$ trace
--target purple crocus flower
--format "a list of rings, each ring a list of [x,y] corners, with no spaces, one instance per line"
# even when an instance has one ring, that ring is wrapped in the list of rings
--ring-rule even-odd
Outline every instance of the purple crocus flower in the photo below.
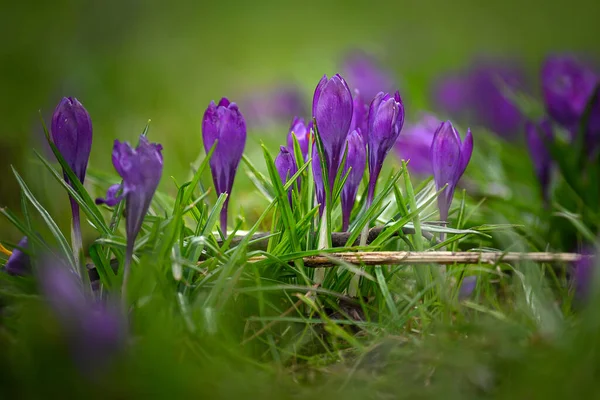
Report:
[[[125,343],[125,326],[120,312],[115,308],[105,303],[93,300],[85,294],[82,283],[77,275],[72,272],[65,264],[57,260],[46,259],[44,263],[38,269],[38,275],[41,291],[60,325],[69,345],[76,364],[87,374],[91,374],[106,367],[122,348]]]
[[[280,146],[280,152],[275,160],[275,166],[282,182],[284,185],[298,170],[294,156],[285,146]],[[288,196],[290,203],[292,203],[292,192],[293,186],[291,186],[288,191]]]
[[[126,227],[127,239],[126,266],[125,273],[128,273],[128,265],[132,257],[135,240],[142,226],[144,218],[148,211],[152,199],[162,175],[163,165],[162,148],[161,144],[150,143],[145,136],[140,136],[138,145],[135,149],[128,143],[115,140],[112,155],[112,161],[115,168],[123,180],[122,184],[113,185],[108,189],[106,199],[97,199],[95,203],[113,206],[125,198]]]
[[[224,193],[228,194],[221,211],[221,230],[225,236],[227,232],[227,224],[228,206],[235,177],[246,143],[246,124],[243,116],[235,103],[231,102],[226,98],[222,98],[217,106],[213,100],[205,112],[202,125],[202,131],[205,150],[208,154],[215,141],[219,141],[210,161],[210,166],[217,195]]]
[[[449,121],[441,123],[434,135],[430,151],[430,155],[436,189],[439,190],[446,185],[448,185],[438,198],[438,205],[440,213],[440,219],[443,221],[447,220],[450,207],[456,186],[463,174],[470,160],[473,148],[473,138],[469,128],[463,143],[459,134]]]
[[[355,130],[359,130],[366,133],[368,130],[368,117],[369,105],[365,102],[364,98],[356,88],[354,91],[353,104],[353,114],[351,124],[349,129],[349,133]]]
[[[537,124],[530,121],[526,121],[526,139],[529,151],[534,167],[536,175],[540,184],[543,199],[548,205],[549,199],[549,187],[551,175],[552,159],[544,140],[553,141],[552,125],[548,119],[544,118]]]
[[[366,164],[366,147],[359,129],[353,131],[349,134],[347,139],[348,149],[347,160],[344,169],[344,176],[349,170],[349,174],[341,193],[342,219],[342,230],[347,232],[350,217],[356,198],[357,191],[363,177]]]
[[[60,102],[56,108],[52,117],[51,130],[52,139],[58,150],[82,184],[84,181],[92,144],[92,122],[89,114],[80,102],[75,98],[65,97]],[[75,200],[70,197],[70,202],[73,219],[73,227],[74,237],[78,240],[77,247],[81,247],[81,232],[79,206]],[[65,180],[70,184],[69,179],[65,173]],[[76,249],[76,257],[78,257],[78,249]]]
[[[329,80],[326,75],[322,78],[316,88],[313,99],[313,117],[316,119],[317,129],[323,145],[326,164],[328,169],[329,190],[333,191],[334,182],[337,174],[343,153],[346,138],[351,124],[353,112],[353,98],[346,82],[338,73]]]
[[[598,83],[598,76],[589,68],[571,57],[565,56],[552,56],[547,58],[543,64],[541,73],[542,87],[546,108],[550,116],[557,122],[570,130],[574,135],[578,129],[578,125],[595,87]]]
[[[313,122],[311,121],[306,125],[303,118],[294,117],[293,121],[288,134],[287,141],[289,152],[294,153],[294,144],[293,137],[295,136],[297,140],[301,150],[303,158],[306,162],[310,143],[312,126]]]
[[[429,114],[424,114],[418,122],[413,124],[405,124],[404,128],[395,145],[396,154],[403,160],[409,160],[408,168],[414,173],[421,176],[432,175],[432,169],[430,155],[430,150],[434,135],[441,122],[436,116]]]
[[[465,300],[471,296],[476,286],[477,280],[477,276],[467,276],[462,279],[459,290],[458,295],[458,300]]]
[[[380,173],[385,158],[390,150],[396,142],[404,123],[404,108],[398,91],[393,97],[386,93],[380,92],[375,97],[370,105],[368,120],[368,132],[367,136],[369,167],[369,185],[367,202],[367,206],[371,205],[374,196],[376,183]]]
[[[382,68],[374,57],[363,52],[356,51],[347,55],[343,61],[342,66],[342,70],[344,74],[352,84],[354,89],[358,89],[367,99],[372,99],[378,92],[382,91],[387,92],[392,90],[395,85],[394,81],[389,72]]]
[[[269,88],[252,90],[250,95],[246,97],[239,103],[245,111],[244,113],[247,126],[251,128],[264,128],[273,124],[284,123],[296,115],[305,115],[307,111],[305,103],[304,95],[298,86],[293,85],[286,83]]]
[[[325,190],[321,167],[320,160],[316,144],[314,141],[312,151],[312,167],[317,203],[319,203],[319,212],[321,217],[324,209],[326,196],[325,194]]]
[[[23,276],[29,274],[31,271],[31,267],[30,258],[23,250],[28,248],[28,239],[26,236],[21,239],[16,247],[12,251],[4,267],[4,269],[8,274],[12,275]]]
[[[434,103],[436,104],[436,108],[457,118],[464,117],[471,104],[469,84],[467,78],[461,73],[450,73],[437,79],[433,85],[432,94]]]

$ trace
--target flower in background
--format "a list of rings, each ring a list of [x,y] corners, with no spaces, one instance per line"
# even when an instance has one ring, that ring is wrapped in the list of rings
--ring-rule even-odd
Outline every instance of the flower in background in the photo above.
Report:
[[[349,133],[355,130],[359,130],[366,133],[368,129],[367,123],[368,119],[369,104],[365,102],[364,98],[356,88],[354,91],[353,104],[353,112],[351,124],[349,129]]]
[[[458,296],[458,300],[465,300],[471,296],[476,286],[477,282],[477,276],[467,276],[462,279],[459,289]]]
[[[533,163],[536,175],[540,184],[543,199],[548,205],[549,199],[549,188],[551,175],[552,159],[550,154],[544,141],[552,141],[553,137],[552,126],[548,118],[544,118],[536,124],[530,121],[526,121],[526,140],[531,158]]]
[[[294,156],[285,146],[280,146],[280,152],[275,160],[275,166],[282,182],[285,185],[287,182],[298,170]],[[288,196],[290,204],[292,203],[292,196],[293,184],[288,191]],[[298,181],[298,187],[300,182]]]
[[[503,59],[480,59],[472,64],[467,70],[449,74],[436,82],[433,89],[434,101],[440,111],[446,113],[454,119],[475,121],[493,132],[505,138],[514,138],[522,129],[524,119],[519,109],[507,95],[507,90],[522,91],[527,88],[525,75],[522,67],[515,61]]]
[[[413,124],[405,124],[404,128],[395,145],[396,154],[403,160],[409,160],[408,168],[414,173],[418,175],[425,176],[432,174],[432,169],[430,155],[431,144],[435,133],[441,122],[436,116],[429,114],[423,114],[418,122]]]
[[[363,52],[355,51],[346,55],[342,63],[341,70],[351,84],[353,89],[357,89],[367,99],[373,99],[380,91],[387,92],[392,91],[395,86],[395,82],[390,73],[381,66],[374,57]]]
[[[305,161],[307,160],[309,147],[310,143],[312,126],[313,122],[311,121],[306,125],[303,118],[294,117],[293,121],[288,134],[287,141],[288,148],[290,153],[294,154],[294,145],[293,136],[295,135],[297,141],[300,147],[303,157]]]
[[[219,141],[210,160],[210,166],[217,195],[224,193],[228,194],[221,211],[220,221],[223,234],[227,235],[227,224],[228,206],[235,177],[246,143],[246,124],[243,116],[235,103],[231,102],[226,98],[222,98],[217,106],[213,100],[205,112],[202,125],[202,132],[205,151],[209,152],[215,141]]]
[[[594,272],[596,263],[596,258],[594,255],[594,251],[588,248],[581,252],[583,257],[578,261],[574,263],[573,270],[572,283],[574,290],[574,297],[577,302],[584,303],[589,298],[591,289],[592,289],[593,285]]]
[[[60,101],[53,114],[51,126],[51,132],[52,140],[60,153],[81,183],[84,182],[92,144],[92,123],[89,113],[76,98],[66,97]],[[81,230],[79,206],[75,200],[70,197],[70,202],[73,220],[72,223],[75,241],[77,239],[75,251],[77,260],[79,256],[78,252],[81,245]],[[63,171],[67,183],[71,184],[69,179]]]
[[[397,140],[404,123],[404,107],[398,91],[393,97],[386,93],[380,92],[373,100],[370,105],[368,120],[368,132],[367,137],[369,168],[369,186],[367,202],[367,206],[371,205],[374,196],[376,184],[378,178],[386,156]]]
[[[270,89],[256,90],[253,91],[241,101],[248,126],[252,128],[262,128],[267,127],[272,124],[284,123],[297,115],[307,115],[307,110],[304,95],[298,86],[287,84],[283,84]]]
[[[152,199],[161,178],[163,168],[162,145],[149,142],[145,136],[140,136],[138,145],[135,149],[128,143],[115,140],[112,155],[112,161],[116,170],[123,179],[122,183],[111,186],[107,192],[106,199],[97,199],[95,203],[113,206],[125,198],[126,229],[127,239],[125,274],[127,274],[133,251],[135,240],[142,226],[144,218],[148,211]]]
[[[126,337],[125,331],[126,327],[121,315],[117,308],[103,302],[93,300],[85,294],[82,283],[76,274],[60,261],[47,258],[38,268],[38,278],[41,291],[63,331],[65,335],[75,361],[80,368],[86,373],[91,374],[106,367],[124,346]]]
[[[366,147],[359,129],[353,131],[349,134],[347,139],[348,149],[347,159],[344,169],[344,175],[350,171],[341,193],[342,219],[342,231],[348,231],[350,216],[356,199],[356,195],[363,176],[366,164]]]
[[[338,73],[329,80],[326,75],[322,78],[316,88],[313,99],[313,116],[316,120],[317,130],[323,145],[326,165],[328,170],[329,190],[333,191],[334,181],[338,171],[346,140],[352,120],[353,112],[353,100],[352,95],[345,80]]]
[[[313,177],[315,185],[316,198],[319,205],[319,212],[321,217],[324,210],[325,202],[326,197],[321,165],[316,143],[317,142],[313,142],[312,155],[312,165]]]
[[[431,162],[435,184],[438,191],[447,184],[445,189],[438,197],[438,206],[440,213],[440,219],[443,221],[447,220],[450,207],[456,186],[463,174],[470,160],[473,148],[473,139],[470,129],[468,129],[463,143],[459,134],[449,121],[441,123],[434,135],[430,151]]]
[[[4,271],[11,275],[23,276],[29,274],[31,271],[31,263],[29,255],[24,252],[28,247],[28,239],[25,235],[19,242],[17,246],[12,251],[4,267]]]

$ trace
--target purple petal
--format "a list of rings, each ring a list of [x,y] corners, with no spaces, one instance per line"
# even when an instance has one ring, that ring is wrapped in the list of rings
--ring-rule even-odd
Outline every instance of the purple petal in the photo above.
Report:
[[[116,184],[111,186],[110,186],[107,192],[105,199],[101,198],[96,198],[96,204],[100,205],[101,204],[105,204],[112,207],[119,203],[124,197],[125,193],[123,193],[117,197],[117,193],[123,188],[123,184]]]
[[[462,279],[461,284],[459,289],[458,298],[460,300],[464,300],[471,296],[476,286],[477,282],[477,277],[475,276],[467,276]]]
[[[315,117],[317,113],[317,106],[324,87],[328,82],[328,80],[327,75],[324,75],[319,82],[315,89],[315,91],[313,97],[312,115]]]
[[[310,142],[310,134],[312,127],[312,120],[307,125],[302,118],[295,117],[293,121],[289,131],[287,140],[289,152],[293,153],[294,146],[294,142],[293,137],[295,136],[297,140],[301,150],[304,160],[306,160],[308,155],[308,151]]]
[[[444,191],[438,198],[438,206],[440,209],[440,218],[446,221],[456,182],[456,177],[461,166],[461,143],[457,138],[457,134],[450,121],[447,121],[442,123],[436,132],[433,139],[430,153],[435,184],[438,191],[447,184],[448,185]]]
[[[398,156],[402,159],[409,160],[408,168],[414,173],[424,176],[432,174],[432,169],[430,157],[430,150],[434,134],[441,123],[439,119],[433,115],[425,114],[421,118],[416,124],[411,124],[405,126],[395,145],[395,149]]]
[[[470,128],[468,128],[467,133],[463,142],[461,146],[460,161],[460,166],[457,175],[455,179],[457,184],[467,167],[472,155],[473,147],[473,139],[472,134]]]
[[[353,130],[348,136],[347,142],[348,144],[348,153],[344,170],[344,175],[350,170],[349,174],[341,193],[341,198],[343,222],[342,230],[346,231],[348,228],[350,216],[352,210],[356,199],[356,195],[363,176],[366,165],[366,147],[361,135],[360,130]]]
[[[552,159],[550,154],[543,139],[553,141],[553,135],[551,123],[545,118],[537,124],[530,121],[526,121],[526,139],[529,151],[537,177],[540,183],[544,200],[548,202],[548,190],[550,182],[550,175],[552,163]]]
[[[25,235],[19,242],[17,246],[12,251],[12,253],[5,264],[4,269],[7,273],[11,275],[22,276],[28,275],[31,271],[31,262],[28,254],[22,250],[28,250],[28,239]]]

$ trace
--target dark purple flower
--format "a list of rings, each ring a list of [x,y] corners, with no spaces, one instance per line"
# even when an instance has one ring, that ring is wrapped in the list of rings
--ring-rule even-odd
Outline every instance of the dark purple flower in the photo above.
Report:
[[[397,140],[404,123],[404,108],[398,91],[393,97],[386,93],[380,92],[375,97],[370,105],[368,120],[368,132],[367,136],[369,169],[369,186],[367,202],[368,207],[372,202],[374,196],[376,183],[385,159],[389,151],[393,147]]]
[[[280,148],[280,152],[275,160],[275,166],[282,182],[284,185],[298,170],[294,156],[286,147],[282,146]],[[292,201],[292,196],[293,184],[288,191],[288,197],[291,205]]]
[[[586,106],[598,81],[598,76],[588,67],[573,58],[566,56],[551,56],[546,59],[542,67],[541,76],[545,105],[550,116],[557,122],[575,133]]]
[[[316,144],[314,141],[312,152],[312,165],[313,177],[315,185],[316,198],[319,205],[319,210],[321,216],[324,209],[326,196],[321,167],[320,160]]]
[[[31,271],[30,256],[22,250],[27,250],[28,246],[28,239],[25,235],[20,241],[17,246],[12,251],[12,253],[9,257],[4,267],[4,269],[8,274],[12,275],[23,276],[29,274]]]
[[[328,170],[328,177],[330,189],[332,191],[343,153],[346,138],[351,124],[353,112],[353,100],[352,95],[344,79],[338,73],[329,80],[326,75],[321,79],[315,91],[313,101],[313,117],[315,117],[319,135],[323,144],[325,160]]]
[[[459,290],[458,297],[459,300],[464,300],[471,296],[476,286],[477,282],[477,277],[475,276],[467,276],[462,279]]]
[[[230,102],[227,98],[222,98],[217,107],[213,100],[205,112],[202,125],[202,132],[205,151],[208,153],[217,139],[219,141],[210,161],[210,165],[214,184],[217,194],[227,193],[228,195],[221,212],[221,227],[223,234],[227,235],[227,215],[228,205],[237,169],[245,147],[246,139],[246,124],[243,116],[235,103]]]
[[[311,136],[312,124],[314,123],[311,121],[306,125],[303,118],[294,117],[293,121],[288,134],[287,141],[289,151],[293,154],[294,152],[294,145],[293,136],[295,136],[298,143],[302,152],[303,158],[306,162],[307,159]]]
[[[386,92],[391,91],[395,85],[394,79],[391,77],[390,73],[381,67],[374,57],[362,52],[353,52],[346,56],[342,64],[342,70],[344,75],[352,85],[353,89],[357,89],[368,99],[372,99],[375,95],[381,91]]]
[[[534,123],[530,121],[526,121],[526,139],[529,151],[534,167],[536,175],[540,184],[543,199],[547,203],[549,200],[549,187],[551,175],[552,159],[544,140],[549,141],[553,141],[552,125],[548,119],[544,118],[538,123]]]
[[[349,224],[350,216],[356,199],[356,195],[363,176],[366,164],[366,146],[362,137],[360,130],[354,130],[347,137],[348,151],[346,162],[344,169],[344,175],[350,170],[349,174],[341,193],[342,219],[342,230],[347,231]]]
[[[82,184],[84,181],[92,144],[92,124],[90,116],[84,107],[77,99],[64,97],[56,108],[52,118],[51,129],[52,139],[58,150]],[[79,206],[74,199],[70,197],[70,202],[73,219],[73,229],[77,243],[81,243],[81,235]],[[65,181],[70,184],[69,179],[65,173]],[[75,250],[76,254],[80,250],[76,248]]]
[[[365,102],[364,98],[356,88],[354,91],[353,104],[353,114],[351,124],[349,129],[349,133],[355,130],[359,130],[366,133],[368,130],[368,117],[369,105]]]
[[[97,204],[105,203],[110,206],[114,206],[124,198],[126,202],[125,208],[126,218],[127,248],[128,259],[131,257],[135,240],[141,228],[144,218],[148,211],[152,199],[162,175],[163,165],[162,148],[161,144],[150,143],[145,136],[140,136],[137,148],[132,148],[129,143],[115,141],[112,154],[112,161],[116,170],[123,179],[123,183],[114,185],[109,188],[105,199],[96,199]]]
[[[404,128],[395,145],[396,152],[400,159],[409,160],[408,168],[414,173],[421,176],[432,175],[432,169],[430,155],[431,144],[435,133],[441,122],[436,116],[429,114],[424,114],[418,122],[413,124],[405,124]]]
[[[107,365],[124,345],[125,337],[125,326],[120,313],[116,308],[92,299],[85,294],[82,283],[77,275],[63,263],[57,260],[47,259],[38,269],[38,275],[41,291],[59,323],[66,337],[75,361],[84,372],[91,374]]]
[[[473,148],[473,138],[469,128],[463,143],[459,134],[449,121],[441,123],[434,135],[430,151],[430,155],[436,189],[439,190],[446,185],[448,185],[438,198],[438,205],[440,213],[440,219],[443,221],[447,220],[450,207],[456,186],[463,174],[470,160]]]

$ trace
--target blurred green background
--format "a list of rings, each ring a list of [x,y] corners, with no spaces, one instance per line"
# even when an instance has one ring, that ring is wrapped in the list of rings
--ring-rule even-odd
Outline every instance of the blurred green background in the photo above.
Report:
[[[150,138],[164,145],[165,171],[161,185],[164,190],[172,190],[171,175],[180,183],[187,177],[190,165],[203,151],[200,126],[203,112],[210,100],[226,96],[234,100],[255,88],[288,80],[303,84],[308,105],[315,85],[322,75],[337,72],[341,55],[349,49],[362,48],[379,56],[393,72],[401,87],[409,117],[428,107],[428,86],[434,77],[446,70],[463,66],[477,53],[520,55],[534,74],[541,59],[550,51],[592,51],[597,49],[600,30],[597,24],[600,1],[526,1],[428,0],[370,2],[356,1],[165,2],[136,0],[78,1],[57,0],[53,2],[4,2],[0,7],[0,103],[2,114],[0,121],[0,173],[0,206],[19,207],[18,192],[9,165],[14,164],[38,190],[50,190],[42,184],[46,180],[32,162],[32,147],[43,148],[43,137],[38,117],[39,109],[48,121],[61,96],[76,96],[92,115],[95,135],[90,167],[112,172],[110,152],[114,138],[133,141],[151,118]],[[266,137],[270,148],[275,149],[278,143],[264,132],[250,131],[248,137],[247,154],[258,155],[260,140]],[[69,209],[63,192],[47,205],[53,211]],[[0,229],[14,241],[18,236],[1,220]],[[279,132],[283,144],[288,126]],[[236,185],[242,185],[246,177],[240,174]],[[236,212],[236,198],[234,194],[231,211]]]

